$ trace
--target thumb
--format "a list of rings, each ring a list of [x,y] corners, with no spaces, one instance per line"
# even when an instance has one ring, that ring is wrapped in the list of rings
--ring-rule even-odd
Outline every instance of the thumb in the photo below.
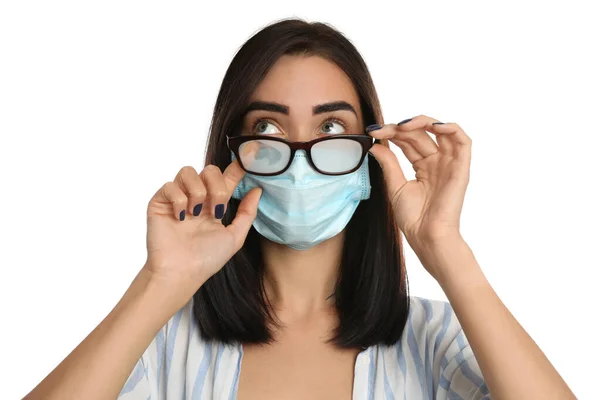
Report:
[[[386,181],[386,185],[388,189],[388,193],[390,197],[401,187],[407,182],[407,180],[402,170],[397,157],[387,146],[375,143],[370,149],[369,151],[376,159],[383,171],[384,177]]]
[[[262,188],[257,187],[252,189],[244,196],[239,205],[235,217],[231,223],[226,227],[234,236],[237,249],[241,248],[256,216],[259,202],[262,194]]]

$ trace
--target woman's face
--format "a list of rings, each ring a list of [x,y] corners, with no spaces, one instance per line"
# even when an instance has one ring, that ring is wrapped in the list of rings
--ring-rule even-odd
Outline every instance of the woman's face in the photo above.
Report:
[[[267,135],[285,138],[291,141],[305,142],[320,137],[338,134],[362,134],[364,129],[358,96],[350,80],[341,69],[331,62],[318,56],[286,56],[281,57],[274,65],[252,95],[247,112],[244,117],[242,135]]]

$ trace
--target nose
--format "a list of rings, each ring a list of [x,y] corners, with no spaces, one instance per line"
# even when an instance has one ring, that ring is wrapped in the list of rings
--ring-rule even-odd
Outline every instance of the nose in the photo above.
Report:
[[[313,179],[319,174],[318,171],[314,170],[310,164],[308,160],[308,156],[304,150],[297,150],[295,154],[291,164],[288,169],[284,174],[288,176],[294,184],[298,184],[300,185],[309,183]]]

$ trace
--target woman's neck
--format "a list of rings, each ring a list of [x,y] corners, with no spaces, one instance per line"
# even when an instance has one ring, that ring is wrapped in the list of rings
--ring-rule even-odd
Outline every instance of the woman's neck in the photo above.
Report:
[[[280,319],[290,319],[309,318],[315,314],[330,313],[334,310],[335,301],[333,295],[338,276],[345,230],[341,233],[307,250],[295,250],[283,245],[261,238],[261,243],[264,265],[264,281],[267,297]]]

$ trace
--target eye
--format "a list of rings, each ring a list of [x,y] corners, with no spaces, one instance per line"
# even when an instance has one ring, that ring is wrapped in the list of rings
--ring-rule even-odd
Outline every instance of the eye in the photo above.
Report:
[[[344,124],[339,121],[333,120],[329,120],[322,125],[322,131],[323,133],[332,134],[337,134],[342,133],[346,130]]]
[[[280,133],[275,125],[265,120],[260,120],[255,123],[253,130],[254,134],[275,134]]]

